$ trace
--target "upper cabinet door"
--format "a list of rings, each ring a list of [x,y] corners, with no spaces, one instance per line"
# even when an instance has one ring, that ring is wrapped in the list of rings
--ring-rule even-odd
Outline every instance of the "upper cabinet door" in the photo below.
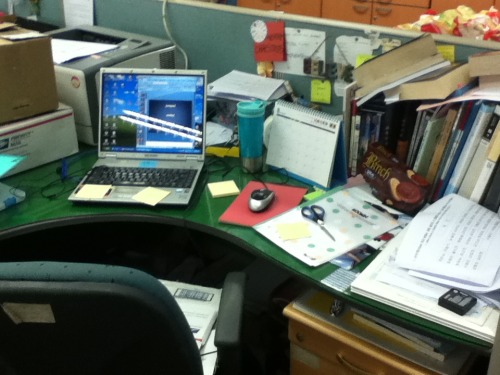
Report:
[[[237,5],[241,7],[245,7],[249,8],[265,10],[275,10],[275,6],[276,0],[238,0]]]
[[[419,20],[420,16],[428,10],[425,8],[397,5],[382,5],[379,3],[374,3],[372,13],[372,24],[382,26],[394,27],[398,25],[409,23],[413,23]]]
[[[306,16],[321,17],[321,0],[276,0],[276,10],[285,12],[285,13],[305,15]]]
[[[460,5],[466,4],[470,7],[476,12],[480,12],[482,10],[487,10],[494,5],[494,0],[469,0],[465,1],[455,0],[431,0],[431,9],[432,9],[440,13],[446,10],[452,9],[456,9]]]
[[[322,17],[332,19],[352,22],[369,24],[371,23],[372,5],[372,0],[323,0],[322,9]]]

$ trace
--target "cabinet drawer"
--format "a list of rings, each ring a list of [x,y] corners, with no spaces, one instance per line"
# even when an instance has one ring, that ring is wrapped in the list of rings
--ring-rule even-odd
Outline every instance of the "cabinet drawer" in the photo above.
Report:
[[[238,6],[256,9],[267,10],[274,10],[275,8],[275,0],[238,0]]]
[[[350,22],[362,23],[369,24],[371,21],[371,12],[372,4],[371,0],[323,0],[322,9],[322,17],[325,18],[340,20]]]
[[[330,369],[341,369],[334,373],[360,373],[401,375],[406,374],[418,375],[435,374],[411,362],[407,361],[336,328],[336,326],[313,322],[309,326],[293,319],[289,319],[289,339],[294,350],[291,364],[292,370],[291,375],[306,374],[310,375],[330,373]]]
[[[419,7],[427,9],[429,9],[431,1],[429,0],[373,0],[373,3],[374,7],[377,5],[383,6],[388,5],[402,5],[410,7]]]
[[[385,5],[378,3],[374,3],[372,13],[372,24],[382,26],[394,27],[401,24],[409,23],[413,23],[419,20],[420,16],[425,13],[427,9],[425,8],[412,7],[399,5]]]
[[[307,16],[320,17],[321,15],[321,0],[306,0],[308,1],[300,0],[276,0],[276,10],[281,11],[292,14],[298,14]]]

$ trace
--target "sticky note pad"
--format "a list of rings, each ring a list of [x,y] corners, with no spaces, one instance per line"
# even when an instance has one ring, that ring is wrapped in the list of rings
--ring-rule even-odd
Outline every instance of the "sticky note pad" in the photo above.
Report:
[[[302,238],[311,237],[311,233],[309,229],[308,223],[300,222],[295,223],[282,223],[276,225],[278,232],[282,240],[290,240]]]
[[[136,194],[132,197],[133,199],[151,206],[155,206],[157,204],[167,196],[170,194],[170,191],[152,187],[147,187]]]
[[[207,184],[209,190],[213,198],[232,196],[237,195],[241,192],[233,180],[225,181],[211,183]]]

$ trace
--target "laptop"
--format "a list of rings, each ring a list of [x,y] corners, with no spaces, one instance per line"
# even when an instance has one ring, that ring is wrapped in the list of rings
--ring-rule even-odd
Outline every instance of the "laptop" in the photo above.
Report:
[[[154,204],[163,205],[188,205],[200,176],[205,161],[207,70],[188,70],[116,68],[109,67],[99,70],[99,95],[98,160],[70,195],[68,199],[73,202],[86,203],[111,203],[144,204],[144,193],[162,198]],[[160,172],[171,172],[180,173],[170,185],[162,186],[163,177],[158,177]],[[144,182],[143,177],[157,176],[152,180]],[[132,177],[130,182],[125,181],[124,177]]]

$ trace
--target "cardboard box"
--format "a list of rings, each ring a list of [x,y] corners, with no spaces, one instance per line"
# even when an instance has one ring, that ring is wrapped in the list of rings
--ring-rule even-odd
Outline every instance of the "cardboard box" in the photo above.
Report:
[[[30,37],[33,32],[18,27],[12,24],[1,23],[0,31],[0,124],[8,123],[40,114],[56,110],[58,106],[58,100],[50,36]],[[23,38],[14,40],[10,39],[14,35]]]
[[[4,177],[18,173],[65,157],[73,154],[79,151],[78,146],[75,122],[72,108],[60,103],[58,110],[5,125],[0,127],[0,154],[6,154],[24,156],[27,158],[5,174]]]

